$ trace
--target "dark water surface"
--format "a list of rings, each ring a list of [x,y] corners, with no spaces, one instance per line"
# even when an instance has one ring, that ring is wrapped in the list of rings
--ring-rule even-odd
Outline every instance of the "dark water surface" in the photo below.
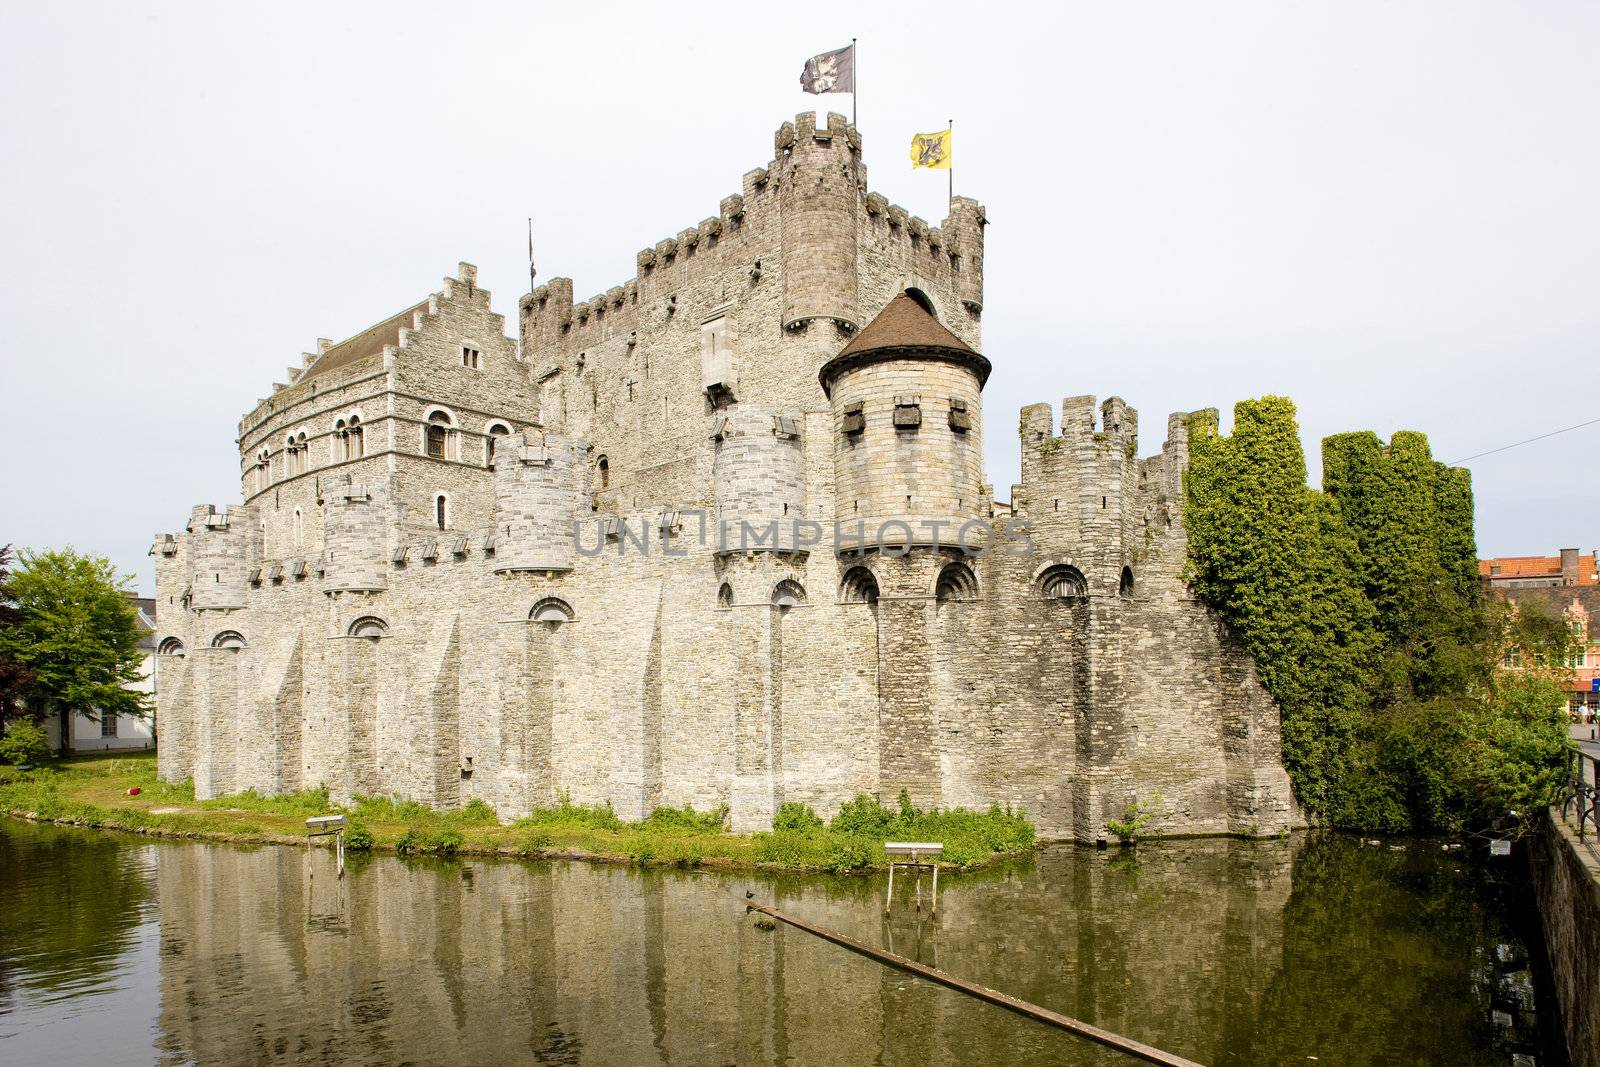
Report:
[[[941,879],[940,916],[921,919],[909,908],[881,919],[883,880],[729,875],[561,863],[358,859],[341,882],[326,851],[150,842],[133,836],[43,827],[0,819],[0,1063],[659,1064],[1129,1064],[1122,1056],[884,967],[787,927],[758,931],[737,900],[746,889],[788,911],[1014,995],[1209,1064],[1511,1064],[1518,1051],[1556,1067],[1560,1053],[1541,1044],[1527,959],[1525,898],[1499,873],[1422,842],[1395,851],[1331,833],[1263,843],[1217,840],[1146,844],[1135,853],[1055,848],[993,870]]]

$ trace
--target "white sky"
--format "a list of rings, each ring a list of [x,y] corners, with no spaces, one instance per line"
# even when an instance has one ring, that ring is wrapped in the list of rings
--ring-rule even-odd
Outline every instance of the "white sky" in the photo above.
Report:
[[[1600,4],[1573,2],[1088,3],[859,5],[655,4],[97,4],[0,1],[0,400],[8,424],[0,477],[0,541],[103,552],[151,589],[150,535],[181,528],[191,505],[238,500],[237,421],[319,335],[342,339],[434,290],[460,259],[474,262],[511,325],[526,279],[524,218],[535,216],[541,280],[570,275],[580,299],[630,278],[636,251],[701,220],[771,153],[771,131],[800,110],[849,110],[849,96],[806,97],[796,81],[806,57],[860,37],[861,126],[873,187],[934,223],[944,215],[944,173],[909,170],[909,135],[956,120],[956,188],[989,208],[984,349],[996,367],[986,392],[988,473],[1003,498],[1018,469],[1013,420],[1020,405],[1082,393],[1122,395],[1143,414],[1145,455],[1160,447],[1166,414],[1278,391],[1296,400],[1316,477],[1316,441],[1343,429],[1422,430],[1446,461],[1593,418],[1600,320],[1600,158],[1594,109],[1600,97]],[[1595,426],[1473,462],[1481,554],[1543,553],[1600,542]]]

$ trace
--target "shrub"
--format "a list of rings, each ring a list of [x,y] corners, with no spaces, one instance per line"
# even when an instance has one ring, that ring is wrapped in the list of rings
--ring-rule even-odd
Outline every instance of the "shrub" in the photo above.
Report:
[[[661,807],[653,810],[645,824],[667,829],[691,832],[714,833],[723,832],[729,809],[725,803],[704,813],[697,812],[690,804],[680,808]]]
[[[29,720],[18,720],[10,724],[0,739],[0,763],[16,765],[41,763],[50,758],[52,754],[45,731]]]
[[[794,802],[786,802],[781,804],[774,818],[774,831],[792,830],[811,833],[825,829],[825,824],[810,805]]]
[[[369,851],[375,843],[373,835],[363,823],[351,821],[345,833],[345,846],[348,851]]]
[[[414,825],[409,827],[396,844],[396,850],[402,854],[415,853],[429,853],[446,856],[453,855],[465,841],[457,830],[446,828],[433,828]]]
[[[1123,820],[1107,820],[1107,829],[1121,840],[1122,844],[1132,844],[1137,840],[1146,826],[1159,812],[1162,798],[1156,793],[1149,801],[1141,802],[1136,799],[1130,802],[1125,809]]]

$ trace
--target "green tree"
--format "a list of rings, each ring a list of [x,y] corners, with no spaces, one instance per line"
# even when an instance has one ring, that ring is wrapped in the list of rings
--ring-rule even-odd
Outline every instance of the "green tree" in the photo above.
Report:
[[[6,651],[7,645],[4,634],[19,625],[22,617],[12,598],[9,586],[10,566],[12,559],[12,545],[0,546],[0,731],[4,730],[5,723],[23,714],[22,697],[33,680],[33,674],[21,665],[14,656]]]
[[[68,551],[22,552],[19,567],[7,580],[7,593],[19,616],[15,624],[0,630],[0,659],[15,662],[34,676],[23,694],[30,717],[58,716],[61,726],[63,755],[70,753],[71,717],[76,712],[97,720],[102,713],[142,717],[149,712],[149,696],[128,687],[144,679],[141,669],[143,658],[136,615],[123,590],[130,579],[117,574],[109,560]]]

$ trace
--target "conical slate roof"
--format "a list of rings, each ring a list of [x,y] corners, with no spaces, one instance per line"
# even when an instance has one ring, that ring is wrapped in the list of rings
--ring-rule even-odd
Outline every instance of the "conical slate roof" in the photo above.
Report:
[[[906,291],[898,295],[832,359],[820,369],[819,378],[825,393],[831,395],[832,384],[845,370],[866,364],[894,358],[945,360],[969,366],[977,376],[981,387],[992,369],[989,361],[945,327],[914,297]]]

